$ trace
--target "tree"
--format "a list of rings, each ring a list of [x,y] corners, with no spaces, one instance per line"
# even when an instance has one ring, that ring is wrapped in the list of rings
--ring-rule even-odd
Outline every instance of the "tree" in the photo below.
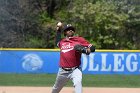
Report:
[[[55,34],[55,27],[57,22],[61,20],[64,24],[66,23],[70,23],[76,27],[77,35],[79,35],[83,36],[88,40],[93,43],[96,47],[96,48],[103,49],[139,49],[140,47],[140,40],[139,42],[140,36],[140,31],[139,33],[140,25],[139,27],[140,23],[139,13],[140,15],[139,6],[139,0],[14,0],[10,1],[6,0],[1,0],[0,7],[1,7],[0,12],[0,35],[1,33],[0,40],[1,40],[0,47],[11,47],[46,48],[55,48],[54,42]]]
[[[78,24],[77,27],[77,28],[81,30],[79,34],[86,37],[87,38],[97,46],[97,48],[108,49],[136,49],[136,48],[132,39],[133,38],[130,38],[131,33],[128,33],[128,29],[131,30],[124,25],[127,24],[130,14],[128,14],[126,10],[130,10],[134,12],[133,7],[129,7],[128,3],[124,1],[119,1],[119,2],[111,0],[98,0],[95,2],[94,3],[86,0],[76,0],[74,3],[73,8],[70,12],[72,15],[73,21],[74,19],[76,24]],[[93,42],[94,41],[96,42]]]
[[[0,43],[0,47],[21,47],[22,45],[24,35],[23,30],[23,25],[24,25],[22,12],[24,11],[20,5],[19,4],[18,0],[6,1],[8,0],[1,0],[0,7],[1,7],[0,12],[0,34],[1,32],[0,38],[1,42]]]

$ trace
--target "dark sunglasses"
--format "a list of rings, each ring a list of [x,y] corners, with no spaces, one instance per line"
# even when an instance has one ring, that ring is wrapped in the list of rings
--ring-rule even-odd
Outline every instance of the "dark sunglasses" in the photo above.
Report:
[[[75,32],[75,30],[71,28],[66,30],[66,31],[70,31],[71,30]]]

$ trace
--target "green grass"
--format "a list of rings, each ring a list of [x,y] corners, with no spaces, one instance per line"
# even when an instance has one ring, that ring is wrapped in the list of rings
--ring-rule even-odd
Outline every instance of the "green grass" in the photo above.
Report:
[[[128,88],[133,87],[133,88],[136,87],[136,88],[140,87],[140,76],[138,75],[83,75],[83,86],[88,87],[130,87]],[[0,86],[53,86],[54,82],[55,82],[56,74],[0,74]],[[67,85],[68,86],[72,86],[72,82],[70,80]]]
[[[83,85],[86,86],[102,87],[140,87],[140,76],[136,75],[87,75],[83,76]]]

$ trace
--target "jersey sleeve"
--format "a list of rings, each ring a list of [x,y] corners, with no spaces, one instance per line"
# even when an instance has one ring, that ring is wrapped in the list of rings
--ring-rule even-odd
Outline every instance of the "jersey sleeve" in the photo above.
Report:
[[[93,45],[90,43],[82,37],[79,37],[79,41],[82,46],[87,47],[91,47]]]
[[[57,43],[57,47],[60,48],[62,43],[64,40],[63,38],[62,40],[61,40]]]
[[[57,47],[60,47],[60,42],[58,42],[57,45]]]

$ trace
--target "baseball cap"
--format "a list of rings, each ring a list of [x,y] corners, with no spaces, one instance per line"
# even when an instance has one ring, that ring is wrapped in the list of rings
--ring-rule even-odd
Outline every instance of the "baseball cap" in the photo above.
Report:
[[[73,30],[75,33],[75,28],[70,24],[66,24],[68,25],[65,25],[63,30],[64,32],[69,30]]]

